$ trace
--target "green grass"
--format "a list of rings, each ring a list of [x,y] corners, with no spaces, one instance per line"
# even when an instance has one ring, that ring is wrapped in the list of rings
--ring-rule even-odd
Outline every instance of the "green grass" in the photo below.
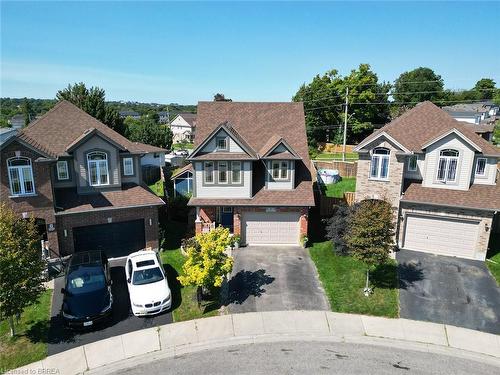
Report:
[[[371,273],[371,285],[374,291],[371,296],[365,297],[363,293],[366,275],[366,268],[363,263],[349,256],[339,256],[334,253],[331,241],[316,243],[310,248],[311,257],[317,268],[319,276],[331,305],[332,311],[338,312],[363,314],[396,318],[399,314],[397,270],[395,261],[391,261],[387,264],[379,267]]]
[[[175,322],[177,322],[218,315],[218,310],[220,307],[218,300],[218,296],[212,301],[203,302],[199,308],[196,297],[197,288],[193,286],[189,286],[183,287],[177,279],[178,276],[183,274],[182,267],[186,259],[182,254],[179,248],[175,250],[167,250],[161,253],[162,260],[167,274],[170,288],[172,293],[173,301],[173,317]]]
[[[150,185],[149,186],[150,189],[157,195],[161,197],[165,196],[164,195],[164,185],[162,180],[160,180]]]
[[[185,149],[193,149],[194,147],[193,143],[183,142],[179,143],[176,143],[172,145],[172,149],[174,150]]]
[[[342,160],[342,153],[325,153],[325,152],[317,155],[316,160]],[[346,160],[350,161],[359,159],[358,153],[350,153],[346,152],[346,157],[345,155]]]
[[[182,254],[180,250],[181,241],[185,236],[186,228],[187,224],[182,222],[167,220],[164,225],[164,231],[165,237],[162,246],[162,251],[161,256],[167,276],[173,299],[173,304],[172,308],[174,321],[178,322],[193,319],[218,315],[218,310],[220,307],[218,296],[212,301],[204,302],[200,309],[198,305],[196,296],[197,288],[192,286],[183,287],[177,279],[178,276],[183,274],[182,267],[186,259]]]
[[[347,178],[342,178],[342,180],[337,183],[325,185],[324,194],[329,197],[343,198],[345,192],[354,192],[356,188],[356,178],[352,177]]]
[[[487,255],[486,264],[492,274],[496,280],[498,285],[500,286],[500,234],[491,234],[490,246],[490,250]]]
[[[0,321],[0,373],[25,365],[29,363],[43,359],[47,356],[47,349],[48,329],[50,321],[50,311],[52,291],[47,289],[41,296],[37,304],[28,307],[24,311],[18,324],[16,324],[16,336],[11,339],[8,321]]]

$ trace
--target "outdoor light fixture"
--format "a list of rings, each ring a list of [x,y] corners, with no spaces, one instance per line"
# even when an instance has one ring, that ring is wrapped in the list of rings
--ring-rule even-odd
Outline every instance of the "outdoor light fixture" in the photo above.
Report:
[[[149,225],[152,226],[152,220],[150,217],[149,221]]]

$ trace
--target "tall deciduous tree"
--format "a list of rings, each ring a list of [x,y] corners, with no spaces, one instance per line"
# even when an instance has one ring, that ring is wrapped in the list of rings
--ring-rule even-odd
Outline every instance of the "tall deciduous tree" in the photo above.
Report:
[[[307,135],[310,147],[317,147],[318,143],[328,141],[339,143],[343,140],[343,125],[345,117],[344,108],[347,88],[349,88],[349,101],[353,104],[348,107],[348,125],[347,142],[356,142],[368,135],[373,129],[373,124],[385,123],[389,117],[388,94],[390,86],[384,83],[379,83],[377,75],[373,72],[368,64],[360,64],[358,68],[353,70],[346,76],[341,76],[337,70],[330,70],[322,76],[318,75],[308,84],[302,85],[292,99],[296,101],[304,101]]]
[[[440,75],[437,75],[432,69],[425,67],[421,67],[403,73],[395,80],[392,94],[396,102],[403,102],[410,106],[414,106],[416,103],[428,100],[435,101],[443,98],[443,92],[444,82]]]
[[[57,92],[56,97],[59,100],[67,100],[74,104],[89,114],[102,122],[122,135],[124,131],[123,122],[116,110],[108,106],[105,101],[105,90],[98,87],[87,88],[83,82],[68,85],[68,87]]]
[[[478,98],[481,99],[491,99],[494,97],[496,84],[494,80],[490,78],[482,78],[475,84],[474,89],[477,93]]]
[[[22,110],[24,117],[25,126],[27,126],[33,119],[35,115],[31,104],[29,100],[25,97],[23,100],[22,106]]]
[[[169,126],[156,123],[153,119],[143,115],[140,119],[134,119],[130,117],[127,117],[124,122],[125,126],[125,136],[131,141],[144,143],[163,148],[170,149],[172,145],[172,132]]]
[[[4,204],[0,204],[0,319],[8,318],[12,337],[15,335],[15,326],[13,317],[22,313],[26,307],[36,303],[44,289],[42,272],[44,271],[45,265],[41,258],[39,238],[34,220],[22,219]]]
[[[394,245],[393,237],[395,233],[393,212],[390,204],[386,201],[370,200],[359,202],[359,207],[349,216],[348,223],[348,228],[344,238],[346,244],[349,249],[350,254],[367,265],[367,278],[365,290],[365,295],[369,295],[369,274],[370,268],[384,263],[388,260],[391,250]]]

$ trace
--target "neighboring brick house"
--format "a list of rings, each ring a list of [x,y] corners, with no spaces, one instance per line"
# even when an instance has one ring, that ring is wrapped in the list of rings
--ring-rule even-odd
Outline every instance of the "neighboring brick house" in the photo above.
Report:
[[[437,254],[485,260],[492,228],[498,227],[500,204],[500,186],[497,180],[497,163],[500,157],[500,150],[479,136],[466,125],[454,119],[444,111],[430,102],[423,102],[366,138],[354,150],[359,153],[356,190],[356,201],[367,199],[385,199],[392,204],[397,220],[397,231],[396,238],[398,247]]]
[[[305,127],[303,103],[253,103],[231,102],[199,102],[198,107],[195,148],[189,158],[193,167],[193,190],[189,205],[196,207],[197,218],[195,224],[197,233],[222,225],[241,237],[242,244],[250,245],[269,244],[299,244],[301,236],[307,236],[308,211],[314,204],[312,182]]]
[[[24,218],[32,217],[36,219],[40,233],[51,251],[51,255],[65,256],[77,251],[100,249],[106,251],[109,257],[118,257],[143,248],[158,248],[158,207],[165,203],[142,184],[140,157],[149,152],[165,152],[163,149],[130,141],[67,101],[62,101],[43,116],[0,145],[1,171],[0,199]]]

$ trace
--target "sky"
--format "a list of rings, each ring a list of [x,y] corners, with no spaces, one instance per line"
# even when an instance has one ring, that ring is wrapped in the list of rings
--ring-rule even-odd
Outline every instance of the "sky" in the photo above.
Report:
[[[8,2],[1,0],[1,59],[0,96],[5,97],[53,98],[58,90],[72,83],[83,81],[86,85],[104,87],[108,100],[118,100],[166,103],[194,104],[200,100],[211,100],[215,93],[220,92],[236,101],[289,101],[300,85],[331,69],[347,74],[361,63],[369,63],[380,80],[394,81],[402,72],[427,65],[443,77],[446,87],[452,89],[471,88],[479,78],[490,77],[500,84],[500,23],[496,18],[500,12],[500,2],[430,2],[179,2]]]

